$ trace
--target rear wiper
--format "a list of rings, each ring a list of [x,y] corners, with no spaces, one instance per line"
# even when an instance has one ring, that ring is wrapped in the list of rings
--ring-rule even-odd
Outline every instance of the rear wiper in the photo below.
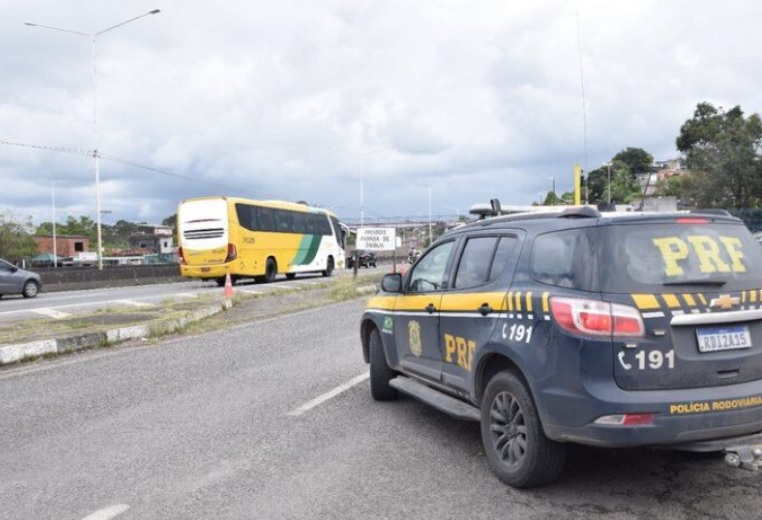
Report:
[[[688,280],[669,282],[665,282],[661,285],[665,286],[688,285],[693,285],[720,286],[724,286],[727,282],[727,280],[713,279],[692,279]]]

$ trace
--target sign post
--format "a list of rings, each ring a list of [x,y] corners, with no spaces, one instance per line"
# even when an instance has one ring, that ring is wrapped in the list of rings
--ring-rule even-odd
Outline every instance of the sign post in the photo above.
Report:
[[[357,232],[356,251],[362,250],[375,251],[396,251],[396,232],[395,228],[359,228]],[[355,265],[356,267],[358,262],[356,259]]]

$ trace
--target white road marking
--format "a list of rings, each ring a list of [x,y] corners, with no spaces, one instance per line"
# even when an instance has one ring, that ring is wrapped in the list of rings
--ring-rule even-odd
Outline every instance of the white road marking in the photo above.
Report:
[[[72,314],[63,312],[50,308],[40,308],[38,309],[34,309],[30,311],[48,317],[56,319],[62,319],[70,316]]]
[[[289,416],[299,416],[312,409],[318,406],[324,402],[342,393],[365,380],[369,378],[369,373],[365,373],[352,379],[348,382],[339,386],[320,396],[306,403],[300,407],[286,414]]]
[[[175,293],[174,296],[186,298],[197,298],[199,294],[195,293]]]
[[[269,289],[276,290],[288,290],[293,288],[288,286],[290,285],[284,284],[268,284],[265,286]]]
[[[117,505],[111,506],[97,511],[87,516],[82,520],[110,520],[120,515],[128,510],[129,506],[125,504],[121,504]]]
[[[121,300],[116,300],[116,303],[120,303],[126,305],[138,307],[152,307],[153,305],[148,303],[136,301],[136,300],[123,299]]]
[[[237,291],[248,294],[263,294],[262,291],[258,291],[249,289],[236,288],[235,291]]]

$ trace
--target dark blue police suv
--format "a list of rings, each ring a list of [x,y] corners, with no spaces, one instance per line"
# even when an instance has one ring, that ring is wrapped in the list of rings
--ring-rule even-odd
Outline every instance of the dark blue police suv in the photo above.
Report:
[[[567,442],[606,447],[660,446],[693,451],[725,451],[729,463],[751,469],[762,467],[762,249],[739,219],[719,213],[602,213],[590,208],[573,208],[558,213],[495,217],[473,223],[445,234],[429,248],[404,276],[392,273],[383,278],[380,293],[369,301],[361,323],[362,354],[370,366],[370,393],[375,400],[393,400],[401,391],[456,417],[480,422],[484,449],[491,468],[500,479],[518,489],[546,484],[557,478],[563,469]]]

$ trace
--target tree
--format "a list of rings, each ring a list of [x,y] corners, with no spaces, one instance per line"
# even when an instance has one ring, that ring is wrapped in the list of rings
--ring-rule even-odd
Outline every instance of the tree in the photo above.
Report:
[[[97,231],[95,222],[89,216],[80,216],[78,220],[72,216],[67,216],[65,223],[57,226],[57,233],[64,235],[69,235],[86,236],[92,240],[96,239]]]
[[[657,182],[657,193],[662,196],[673,196],[679,198],[683,198],[683,197],[688,176],[684,175],[672,175]]]
[[[546,195],[546,196],[542,204],[545,206],[549,206],[561,204],[563,203],[559,197],[553,191],[549,191]]]
[[[759,160],[762,147],[762,121],[757,113],[746,118],[739,105],[726,112],[706,102],[698,104],[692,118],[683,123],[676,141],[677,149],[685,154],[687,167],[691,172],[689,178],[682,182],[685,190],[684,196],[693,200],[696,205],[707,207],[740,208],[760,207],[762,196],[762,165]]]
[[[28,230],[32,228],[30,217],[25,225],[14,220],[10,214],[0,214],[0,256],[9,261],[13,262],[34,256],[37,252],[37,248],[36,243]]]
[[[162,220],[162,225],[174,227],[176,227],[177,216],[176,214],[172,214]]]
[[[609,179],[610,183],[611,203],[616,204],[630,204],[641,195],[639,186],[628,164],[613,158],[610,163],[588,173],[588,200],[591,205],[609,201]]]
[[[628,147],[614,156],[611,162],[614,163],[622,163],[628,167],[630,172],[634,175],[640,173],[650,172],[654,161],[653,156],[641,148]]]
[[[607,192],[607,179],[608,175],[607,168],[604,166],[588,172],[587,177],[587,193],[588,202],[592,204],[607,200],[606,196]],[[583,188],[583,194],[585,191]]]

